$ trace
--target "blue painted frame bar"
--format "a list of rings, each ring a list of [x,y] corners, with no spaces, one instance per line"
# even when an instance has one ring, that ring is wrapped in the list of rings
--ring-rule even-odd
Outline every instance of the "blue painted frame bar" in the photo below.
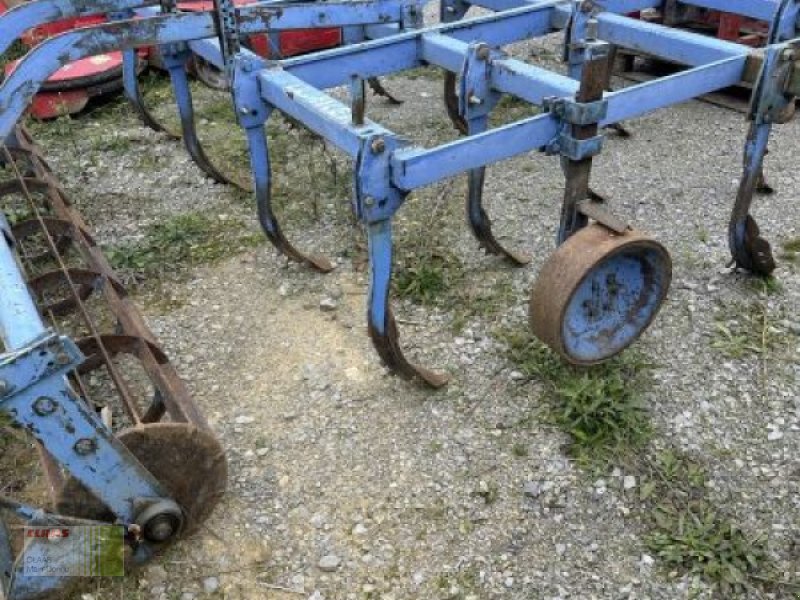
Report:
[[[351,108],[284,70],[278,67],[261,71],[258,75],[261,98],[271,106],[302,122],[306,127],[330,141],[352,158],[356,158],[361,148],[363,139],[376,135],[393,136],[390,131],[371,121],[367,121],[362,125],[353,125]]]
[[[25,280],[22,276],[14,253],[11,246],[11,240],[7,236],[10,229],[4,215],[0,214],[0,281],[0,335],[7,350],[15,350],[23,347],[46,334],[47,330],[31,297]]]
[[[6,52],[13,42],[21,37],[24,32],[32,28],[63,19],[113,12],[131,10],[156,4],[158,0],[100,0],[90,2],[85,0],[36,0],[20,4],[0,16],[0,55]]]

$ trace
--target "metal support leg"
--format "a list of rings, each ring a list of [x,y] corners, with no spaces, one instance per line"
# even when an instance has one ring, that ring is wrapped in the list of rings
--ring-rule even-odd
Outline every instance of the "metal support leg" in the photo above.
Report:
[[[770,275],[776,267],[769,242],[760,236],[760,230],[754,218],[749,214],[754,194],[760,181],[763,180],[763,161],[766,153],[772,126],[768,124],[758,125],[754,123],[750,126],[744,154],[744,172],[738,190],[729,225],[729,244],[735,263],[739,267],[764,276]]]
[[[462,134],[466,135],[468,130],[467,123],[461,115],[459,109],[459,101],[457,91],[458,84],[456,74],[446,70],[443,82],[443,97],[447,114],[457,131]],[[469,6],[460,0],[442,0],[440,7],[440,18],[441,22],[446,23],[457,21],[464,17],[468,10]]]
[[[246,191],[252,191],[252,187],[246,182],[240,181],[225,174],[208,158],[197,135],[192,96],[186,69],[191,54],[184,50],[175,50],[167,48],[162,48],[164,63],[168,70],[173,89],[181,123],[182,135],[186,149],[195,164],[215,182],[223,184],[230,184]]]
[[[492,231],[491,221],[483,206],[483,196],[486,168],[482,167],[468,171],[468,188],[466,206],[468,222],[473,233],[482,248],[488,253],[500,256],[514,266],[524,266],[530,262],[530,256],[507,249],[496,239]],[[488,122],[488,117],[484,116],[468,121],[468,131],[470,135],[480,133],[486,130]]]
[[[499,99],[499,95],[488,85],[491,75],[493,58],[491,48],[485,44],[479,43],[470,45],[463,65],[459,87],[458,106],[459,117],[466,123],[468,136],[484,133],[488,129],[489,116]],[[500,256],[515,266],[523,266],[530,261],[529,257],[511,251],[503,247],[493,235],[491,222],[483,206],[483,195],[486,167],[468,170],[468,188],[466,207],[468,222],[474,235],[483,249],[489,253]]]
[[[357,77],[353,77],[350,84],[351,120],[353,125],[359,126],[364,124],[366,106],[365,87],[365,83],[363,79]]]
[[[562,157],[562,166],[566,179],[566,183],[557,243],[562,244],[574,233],[588,224],[588,218],[579,209],[579,204],[590,197],[589,184],[592,166],[592,157],[576,160]],[[581,84],[575,100],[581,103],[595,102],[602,99],[606,84],[609,65],[608,45],[599,45],[586,48],[587,56],[581,67]],[[571,125],[571,136],[577,140],[586,140],[597,136],[599,127],[596,123],[587,125]]]
[[[788,108],[795,102],[795,98],[785,93],[784,88],[794,67],[798,51],[793,44],[782,46],[776,45],[768,48],[758,79],[754,88],[750,107],[749,118],[751,122],[744,151],[744,170],[729,224],[729,245],[734,260],[737,266],[763,276],[769,276],[776,267],[769,242],[760,235],[760,230],[755,220],[750,214],[754,193],[765,185],[763,177],[763,165],[773,124],[785,121]]]
[[[370,336],[377,351],[383,362],[395,373],[407,379],[419,378],[432,387],[438,389],[447,383],[449,377],[431,371],[409,362],[405,357],[399,345],[399,334],[389,301],[392,269],[392,242],[391,219],[367,224],[370,267],[370,283],[368,297],[368,327]]]
[[[286,238],[272,210],[271,195],[271,170],[268,147],[263,124],[253,127],[248,127],[246,131],[253,176],[259,222],[263,230],[270,241],[282,254],[295,261],[306,264],[316,270],[324,273],[333,270],[333,265],[323,256],[312,254],[305,254],[296,249]]]

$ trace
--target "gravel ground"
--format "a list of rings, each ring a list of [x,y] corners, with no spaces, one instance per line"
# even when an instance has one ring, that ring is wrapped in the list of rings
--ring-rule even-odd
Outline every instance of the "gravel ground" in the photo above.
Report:
[[[433,393],[387,375],[371,349],[364,325],[363,237],[347,215],[347,197],[326,192],[316,197],[320,213],[311,219],[307,209],[287,227],[300,247],[319,249],[335,259],[337,269],[325,277],[288,265],[267,244],[141,292],[138,297],[150,322],[224,443],[230,463],[229,493],[204,530],[140,573],[84,592],[83,598],[484,598],[679,598],[713,596],[708,584],[664,567],[648,551],[636,498],[637,477],[620,468],[598,475],[577,467],[564,448],[569,439],[543,415],[544,383],[524,377],[507,358],[499,330],[525,328],[529,287],[553,245],[563,178],[556,159],[532,153],[490,168],[486,202],[502,240],[534,257],[530,267],[514,270],[481,253],[462,221],[463,178],[416,192],[399,217],[399,245],[422,239],[449,249],[464,263],[463,288],[492,302],[464,315],[461,306],[396,303],[404,345],[415,360],[453,374],[449,387]],[[797,380],[800,345],[800,276],[792,261],[781,260],[772,294],[727,267],[726,224],[738,181],[746,123],[740,114],[694,101],[629,123],[631,139],[610,136],[593,174],[593,187],[611,200],[616,211],[667,244],[674,259],[674,284],[664,310],[636,348],[656,365],[644,399],[654,431],[652,444],[688,452],[708,469],[708,497],[746,531],[764,536],[777,579],[800,579],[800,403]],[[116,130],[131,142],[124,152],[97,149],[90,141],[91,119],[65,125],[62,138],[48,140],[49,158],[104,244],[139,240],[145,225],[187,210],[236,216],[256,231],[253,209],[239,194],[204,179],[176,143],[141,128],[130,115],[121,115]],[[435,76],[392,77],[387,85],[407,102],[398,107],[371,100],[368,116],[426,145],[451,138]],[[774,248],[798,236],[795,155],[800,127],[796,121],[775,132],[766,174],[778,193],[758,199],[754,214]],[[719,323],[742,324],[753,302],[765,315],[781,350],[735,358],[719,349]],[[513,53],[552,66],[553,42],[514,46]],[[790,587],[735,594],[726,597],[794,597]],[[295,165],[281,174],[291,184],[299,167]],[[168,311],[161,301],[166,294],[178,299]],[[155,159],[147,170],[140,167],[143,153]],[[301,189],[310,202],[317,191]]]

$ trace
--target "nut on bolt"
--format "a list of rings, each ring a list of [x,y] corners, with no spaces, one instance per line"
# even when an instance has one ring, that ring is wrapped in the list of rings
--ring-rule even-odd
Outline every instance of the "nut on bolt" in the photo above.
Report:
[[[379,154],[383,153],[386,147],[385,140],[382,138],[375,138],[371,143],[371,151],[375,154]]]
[[[56,410],[57,404],[51,397],[42,396],[35,400],[33,407],[35,413],[40,416],[47,416],[53,414]]]
[[[485,61],[489,59],[491,55],[491,50],[488,45],[483,44],[478,47],[476,54],[477,58],[482,61]]]
[[[74,446],[74,450],[78,455],[82,456],[86,456],[94,453],[97,449],[97,443],[95,439],[89,438],[81,438],[76,442]]]
[[[784,49],[781,54],[781,58],[785,61],[794,61],[797,56],[797,51],[793,48],[789,47]]]
[[[375,202],[375,199],[371,196],[366,196],[364,199],[364,204],[366,207],[370,207],[374,206]]]

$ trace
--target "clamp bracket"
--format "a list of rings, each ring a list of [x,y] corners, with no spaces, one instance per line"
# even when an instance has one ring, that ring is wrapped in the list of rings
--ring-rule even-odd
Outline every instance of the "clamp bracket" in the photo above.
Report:
[[[598,155],[602,150],[604,140],[606,136],[600,135],[582,140],[577,139],[564,130],[544,149],[547,155],[555,155],[559,154],[573,161],[580,161]]]
[[[577,102],[569,98],[545,98],[543,102],[543,108],[551,113],[561,120],[569,124],[582,126],[595,124],[600,122],[607,116],[608,108],[608,101],[606,100],[584,103]]]

